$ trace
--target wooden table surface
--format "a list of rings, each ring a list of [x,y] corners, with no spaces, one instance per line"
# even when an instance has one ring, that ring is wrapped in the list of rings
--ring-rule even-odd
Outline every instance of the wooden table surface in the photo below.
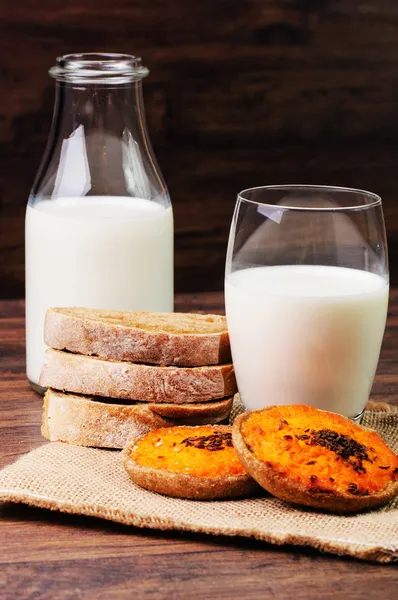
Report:
[[[248,539],[170,533],[137,529],[91,518],[74,516],[5,503],[0,509],[2,520],[0,544],[0,588],[5,590],[4,598],[66,599],[163,598],[173,599],[194,598],[275,598],[283,600],[301,599],[390,600],[397,597],[398,571],[394,565],[383,565],[325,554],[300,547],[278,547]],[[24,305],[22,301],[1,301],[0,306],[0,466],[10,463],[26,452],[44,443],[40,434],[41,398],[31,390],[25,378],[24,333]],[[388,324],[372,398],[398,404],[398,289],[392,291]],[[216,293],[177,297],[176,310],[220,312],[223,305],[223,295]]]

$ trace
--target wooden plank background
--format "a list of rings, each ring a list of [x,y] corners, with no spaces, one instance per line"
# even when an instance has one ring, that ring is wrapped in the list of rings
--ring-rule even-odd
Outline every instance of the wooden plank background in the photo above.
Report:
[[[28,194],[47,139],[53,104],[53,82],[46,73],[57,55],[78,51],[113,51],[139,54],[152,72],[144,87],[148,120],[155,151],[171,192],[176,222],[176,291],[221,290],[228,230],[237,190],[254,185],[297,182],[361,187],[382,194],[389,238],[392,282],[398,284],[398,7],[396,0],[128,0],[115,0],[107,3],[96,0],[70,0],[66,3],[56,3],[51,0],[1,0],[0,43],[1,94],[0,104],[0,298],[22,297],[24,276],[23,221]]]

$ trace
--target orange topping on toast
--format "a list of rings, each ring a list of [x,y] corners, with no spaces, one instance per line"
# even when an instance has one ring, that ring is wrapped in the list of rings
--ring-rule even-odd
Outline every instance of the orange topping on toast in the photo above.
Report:
[[[132,451],[131,456],[138,465],[165,470],[171,473],[187,474],[198,477],[214,478],[226,475],[234,475],[246,473],[240,462],[232,445],[231,428],[227,426],[219,427],[205,426],[195,427],[176,426],[151,431],[138,441]]]
[[[387,446],[376,432],[363,429],[337,414],[321,411],[309,406],[294,405],[273,407],[269,410],[252,413],[242,424],[242,432],[246,446],[255,456],[281,475],[287,476],[315,493],[331,492],[365,496],[383,489],[392,481],[398,480],[398,457]]]

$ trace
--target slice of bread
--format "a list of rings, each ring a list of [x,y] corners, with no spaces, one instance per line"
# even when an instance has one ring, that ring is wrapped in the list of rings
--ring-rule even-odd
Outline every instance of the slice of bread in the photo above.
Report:
[[[233,395],[237,390],[234,372],[232,364],[186,368],[180,367],[164,367],[123,362],[114,362],[56,350],[47,349],[40,379],[40,386],[82,394],[160,403],[200,403]]]
[[[192,427],[180,426],[155,430],[136,438],[121,452],[124,466],[132,480],[140,486],[155,492],[176,497],[201,500],[210,499],[229,498],[252,495],[260,489],[242,466],[232,445],[231,426],[210,426]]]
[[[261,410],[245,412],[236,418],[233,427],[233,442],[237,453],[244,467],[262,487],[275,496],[288,502],[340,513],[356,512],[385,505],[398,493],[398,458],[375,431],[357,425],[340,415],[320,410],[310,406],[293,405],[289,406],[272,406]]]
[[[177,420],[163,417],[155,413],[148,404],[142,403],[127,404],[125,405],[113,402],[108,399],[74,395],[49,389],[44,396],[42,423],[42,435],[50,441],[61,441],[76,445],[120,449],[124,447],[129,441],[153,429],[173,426],[177,424],[198,425],[209,423],[217,423],[225,419],[230,411],[221,410],[216,414],[209,416],[191,413],[188,405],[183,417]]]
[[[45,343],[52,348],[69,351],[80,354],[97,356],[105,359],[165,365],[190,366],[204,366],[231,362],[231,354],[225,316],[181,313],[157,313],[126,311],[116,311],[81,308],[51,308],[47,311],[44,332]]]

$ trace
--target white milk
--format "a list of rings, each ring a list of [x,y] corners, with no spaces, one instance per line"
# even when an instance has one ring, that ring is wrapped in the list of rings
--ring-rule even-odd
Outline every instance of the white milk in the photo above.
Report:
[[[239,390],[245,406],[251,410],[274,404],[306,404],[352,417],[361,413],[369,397],[378,361],[385,326],[388,301],[388,284],[382,277],[368,272],[345,268],[322,266],[276,266],[245,269],[230,274],[226,281],[226,310],[234,364]]]
[[[166,209],[154,202],[137,198],[111,197],[83,197],[40,201],[33,207],[28,205],[26,216],[26,318],[27,376],[33,383],[38,382],[44,354],[43,329],[46,309],[51,306],[79,306],[126,310],[173,311],[173,220],[171,207]]]

